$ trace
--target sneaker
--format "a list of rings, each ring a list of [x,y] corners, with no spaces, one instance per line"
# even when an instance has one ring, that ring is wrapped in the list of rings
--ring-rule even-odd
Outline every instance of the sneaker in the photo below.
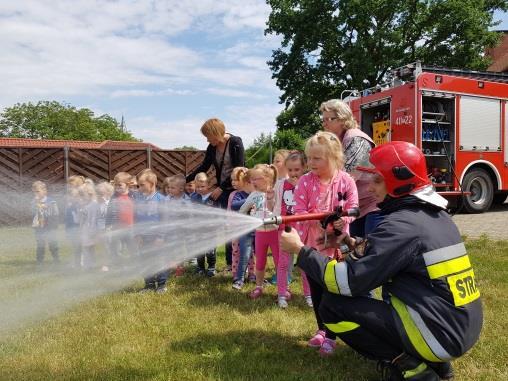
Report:
[[[216,274],[216,272],[215,268],[208,268],[207,273],[206,272],[207,277],[214,277]]]
[[[285,294],[286,301],[287,299],[288,301],[292,299],[292,295],[290,291],[288,289]]]
[[[325,338],[319,350],[319,355],[323,357],[325,357],[333,355],[335,351],[336,345],[336,341],[332,339],[326,338]]]
[[[248,276],[248,282],[251,283],[256,283],[256,276],[253,274],[252,274]]]
[[[325,331],[321,330],[317,330],[314,336],[309,340],[307,345],[310,347],[316,348],[320,348],[322,345],[325,339]]]
[[[241,280],[237,280],[233,282],[232,288],[237,290],[241,290],[243,288],[244,284],[245,283]]]
[[[286,297],[282,296],[279,296],[278,299],[278,307],[284,309],[288,307],[288,303]]]
[[[139,291],[139,293],[143,294],[153,292],[155,291],[155,287],[153,286],[145,286],[144,288]]]
[[[263,291],[262,287],[258,286],[249,294],[249,297],[252,299],[256,299],[262,296],[263,292]]]
[[[313,303],[312,299],[310,295],[306,295],[308,296],[305,296],[305,301],[307,305],[311,308],[313,308]]]
[[[197,267],[195,270],[195,274],[199,275],[203,275],[205,274],[205,270],[203,268]]]
[[[167,292],[167,287],[165,286],[160,286],[154,291],[158,294],[163,294]]]

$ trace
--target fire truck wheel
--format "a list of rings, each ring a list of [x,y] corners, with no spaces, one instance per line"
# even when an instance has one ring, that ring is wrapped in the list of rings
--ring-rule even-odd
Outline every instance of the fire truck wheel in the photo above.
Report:
[[[465,210],[469,213],[482,213],[488,210],[493,202],[494,192],[494,187],[491,178],[487,172],[480,168],[472,170],[466,174],[463,180],[463,189],[467,192],[471,192],[471,194],[464,197],[463,201]]]

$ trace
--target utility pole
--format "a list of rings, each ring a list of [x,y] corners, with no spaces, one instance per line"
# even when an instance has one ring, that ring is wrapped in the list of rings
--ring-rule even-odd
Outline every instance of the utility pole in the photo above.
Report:
[[[269,136],[269,164],[272,164],[272,134],[270,131]]]

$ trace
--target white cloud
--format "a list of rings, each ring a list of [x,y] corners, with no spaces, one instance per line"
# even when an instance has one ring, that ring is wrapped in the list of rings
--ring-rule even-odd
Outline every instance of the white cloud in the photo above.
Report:
[[[130,97],[151,97],[155,96],[176,95],[190,95],[195,93],[189,90],[177,90],[168,88],[161,90],[137,89],[122,89],[113,91],[109,96],[113,98]]]

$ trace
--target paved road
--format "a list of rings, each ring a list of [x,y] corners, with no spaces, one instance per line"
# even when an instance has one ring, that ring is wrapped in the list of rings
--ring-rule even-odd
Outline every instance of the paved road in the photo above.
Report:
[[[504,204],[495,206],[488,212],[481,214],[460,214],[453,216],[453,219],[459,228],[461,234],[471,238],[476,238],[484,234],[493,239],[508,240],[508,204],[506,201]]]

